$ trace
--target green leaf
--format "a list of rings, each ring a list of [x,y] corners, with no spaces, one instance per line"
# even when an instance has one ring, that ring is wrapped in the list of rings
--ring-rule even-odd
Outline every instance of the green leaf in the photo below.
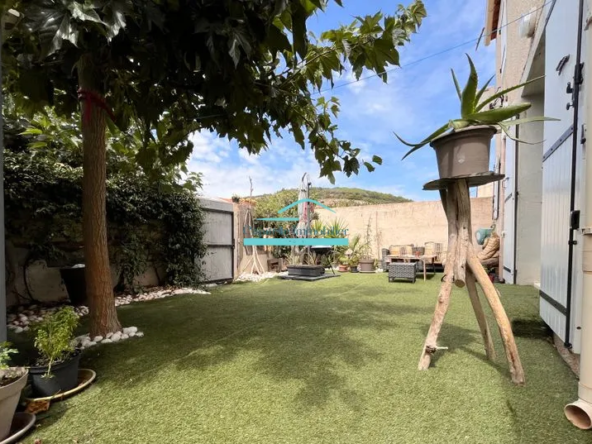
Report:
[[[364,162],[364,164],[368,171],[371,172],[375,171],[375,167],[370,163],[368,162]]]
[[[539,77],[535,78],[523,83],[514,86],[498,92],[491,96],[481,103],[476,107],[475,111],[480,111],[486,105],[501,97],[505,96],[506,94],[529,84],[535,82],[544,78],[544,75]]]
[[[413,148],[405,154],[402,159],[404,159],[412,153],[424,146],[430,142],[437,137],[443,134],[450,128],[448,123],[447,123],[435,131],[425,139],[421,142],[417,144],[412,144],[405,141],[401,138],[395,133],[395,135],[399,140],[399,141],[408,146]]]
[[[234,63],[235,67],[237,67],[240,61],[240,50],[238,47],[238,40],[234,37],[229,40],[229,53]]]
[[[472,114],[466,116],[466,120],[468,120],[486,124],[497,124],[513,117],[530,108],[532,104],[528,103],[519,104]]]
[[[490,83],[495,77],[495,75],[491,77],[490,78],[483,86],[479,91],[475,99],[475,105],[479,104],[479,100],[480,101],[482,96],[485,92]]]
[[[123,7],[120,3],[116,2],[112,2],[109,9],[105,12],[105,24],[107,28],[107,37],[109,41],[116,36],[117,36],[120,30],[125,28],[126,24],[125,16]]]
[[[548,117],[540,116],[536,116],[534,117],[530,117],[511,120],[508,121],[503,123],[506,127],[534,122],[541,121],[560,121],[560,119]]]
[[[451,73],[453,80],[457,93],[459,100],[463,100],[461,98],[461,91],[460,86],[458,82],[457,78],[453,69],[451,69]]]
[[[299,54],[303,60],[306,56],[308,49],[307,29],[306,25],[307,15],[305,10],[300,2],[293,2],[291,10],[292,25],[292,29],[294,52]]]
[[[372,159],[372,163],[373,162],[379,165],[382,165],[382,158],[376,155],[373,155]]]
[[[454,129],[455,130],[456,130],[468,127],[470,124],[470,122],[466,120],[460,119],[456,119],[454,120],[450,120],[449,123],[449,127]]]
[[[467,55],[470,67],[470,74],[465,87],[462,92],[461,103],[461,114],[462,118],[466,118],[470,114],[475,113],[475,101],[477,89],[478,82],[478,78],[476,70],[472,60],[468,54]]]
[[[507,137],[516,142],[522,143],[524,144],[533,145],[537,144],[542,143],[542,141],[536,142],[528,142],[524,140],[519,139],[510,134],[509,127],[504,123],[498,123],[498,125],[506,135]]]
[[[103,23],[99,16],[95,10],[91,5],[78,3],[79,2],[73,2],[69,3],[68,8],[71,12],[73,17],[78,20],[83,21],[91,21],[97,23]]]
[[[40,135],[44,133],[39,129],[34,127],[33,127],[29,127],[24,131],[19,134],[22,135]]]
[[[284,51],[291,51],[292,47],[288,38],[279,28],[274,25],[270,25],[268,33],[268,44],[277,50]]]

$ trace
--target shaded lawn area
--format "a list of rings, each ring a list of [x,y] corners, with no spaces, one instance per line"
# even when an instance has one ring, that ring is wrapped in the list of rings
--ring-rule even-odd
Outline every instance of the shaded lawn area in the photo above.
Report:
[[[518,346],[527,377],[526,387],[512,386],[496,329],[497,363],[486,362],[478,328],[466,292],[457,289],[438,343],[451,349],[441,352],[432,369],[420,373],[416,368],[436,299],[440,276],[414,284],[388,283],[386,275],[345,274],[338,278],[311,283],[272,280],[257,284],[237,284],[215,288],[211,295],[182,296],[118,308],[123,326],[138,325],[146,337],[97,347],[84,352],[83,365],[97,370],[99,379],[89,390],[65,402],[53,404],[51,413],[28,439],[41,438],[43,443],[395,443],[590,443],[592,434],[574,429],[563,416],[563,405],[576,398],[577,381],[545,336],[538,320],[538,296],[532,287],[500,286],[507,312],[516,324]]]

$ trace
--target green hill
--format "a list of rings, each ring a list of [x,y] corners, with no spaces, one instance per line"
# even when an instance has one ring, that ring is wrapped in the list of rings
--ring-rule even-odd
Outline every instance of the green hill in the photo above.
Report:
[[[336,187],[332,188],[312,187],[310,193],[310,197],[330,207],[341,207],[363,205],[369,205],[393,203],[411,202],[411,200],[400,196],[357,188]],[[270,206],[274,208],[278,205],[289,204],[297,199],[298,193],[296,189],[283,189],[275,193],[256,196],[252,197],[261,206]]]
[[[393,203],[411,202],[411,200],[404,197],[391,194],[356,188],[337,187],[335,188],[311,188],[311,198],[319,201],[329,206],[336,207],[363,205],[369,205]]]

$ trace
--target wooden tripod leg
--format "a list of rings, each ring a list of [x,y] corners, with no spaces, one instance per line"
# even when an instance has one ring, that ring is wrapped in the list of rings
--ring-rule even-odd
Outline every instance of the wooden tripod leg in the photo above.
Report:
[[[475,277],[469,269],[466,274],[466,285],[471,303],[480,329],[484,344],[487,358],[492,361],[496,359],[496,355],[491,334],[484,311],[479,298],[475,281]]]
[[[465,248],[462,249],[459,258],[459,264],[455,272],[455,283],[458,287],[465,283],[466,284],[469,295],[482,336],[486,352],[487,359],[494,360],[496,356],[488,323],[479,298],[473,273],[467,267],[466,263],[469,246],[472,242],[472,230],[470,200],[468,185],[465,180],[456,182],[459,204],[459,239]],[[466,276],[463,282],[459,276]]]
[[[457,257],[456,240],[457,236],[456,229],[456,193],[450,189],[441,193],[444,208],[448,219],[449,227],[449,233],[448,252],[446,262],[444,269],[444,280],[441,286],[431,324],[422,351],[418,367],[419,370],[426,370],[430,367],[431,357],[437,349],[437,340],[444,318],[449,306],[451,293],[453,284],[453,272]]]
[[[496,319],[505,349],[506,355],[509,365],[512,381],[518,385],[523,385],[525,381],[524,371],[520,359],[509,319],[499,298],[497,291],[493,285],[471,246],[468,251],[467,260],[470,268],[481,286]]]

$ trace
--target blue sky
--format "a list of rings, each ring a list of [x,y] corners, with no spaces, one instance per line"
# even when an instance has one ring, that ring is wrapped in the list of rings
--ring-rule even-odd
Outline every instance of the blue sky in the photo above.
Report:
[[[335,186],[357,187],[401,195],[416,200],[438,200],[437,194],[422,191],[422,184],[437,177],[436,159],[432,149],[427,147],[400,161],[407,148],[395,139],[393,130],[409,141],[418,141],[451,118],[457,117],[459,105],[450,75],[450,68],[454,68],[462,86],[468,74],[465,52],[470,54],[483,81],[495,73],[495,44],[485,47],[481,44],[475,53],[475,41],[439,55],[435,54],[479,37],[485,21],[486,0],[425,0],[428,15],[419,31],[401,51],[401,68],[389,74],[389,81],[386,85],[378,77],[340,87],[325,94],[338,97],[341,102],[341,113],[338,120],[339,137],[351,141],[353,145],[362,149],[361,157],[369,161],[374,153],[382,157],[384,163],[371,173],[363,168],[358,176],[337,175]],[[235,144],[208,132],[193,134],[195,147],[188,168],[204,174],[204,195],[214,197],[229,197],[234,194],[244,196],[249,194],[249,177],[253,179],[254,195],[297,186],[303,173],[308,171],[315,186],[334,186],[325,178],[319,178],[319,168],[310,150],[304,151],[288,137],[273,141],[268,150],[257,156],[251,156]],[[372,14],[379,10],[384,12],[395,11],[399,1],[372,0],[345,0],[343,9],[332,3],[325,13],[309,19],[309,29],[318,35],[321,31],[351,22],[354,16]],[[350,72],[345,72],[335,86],[354,80]]]

